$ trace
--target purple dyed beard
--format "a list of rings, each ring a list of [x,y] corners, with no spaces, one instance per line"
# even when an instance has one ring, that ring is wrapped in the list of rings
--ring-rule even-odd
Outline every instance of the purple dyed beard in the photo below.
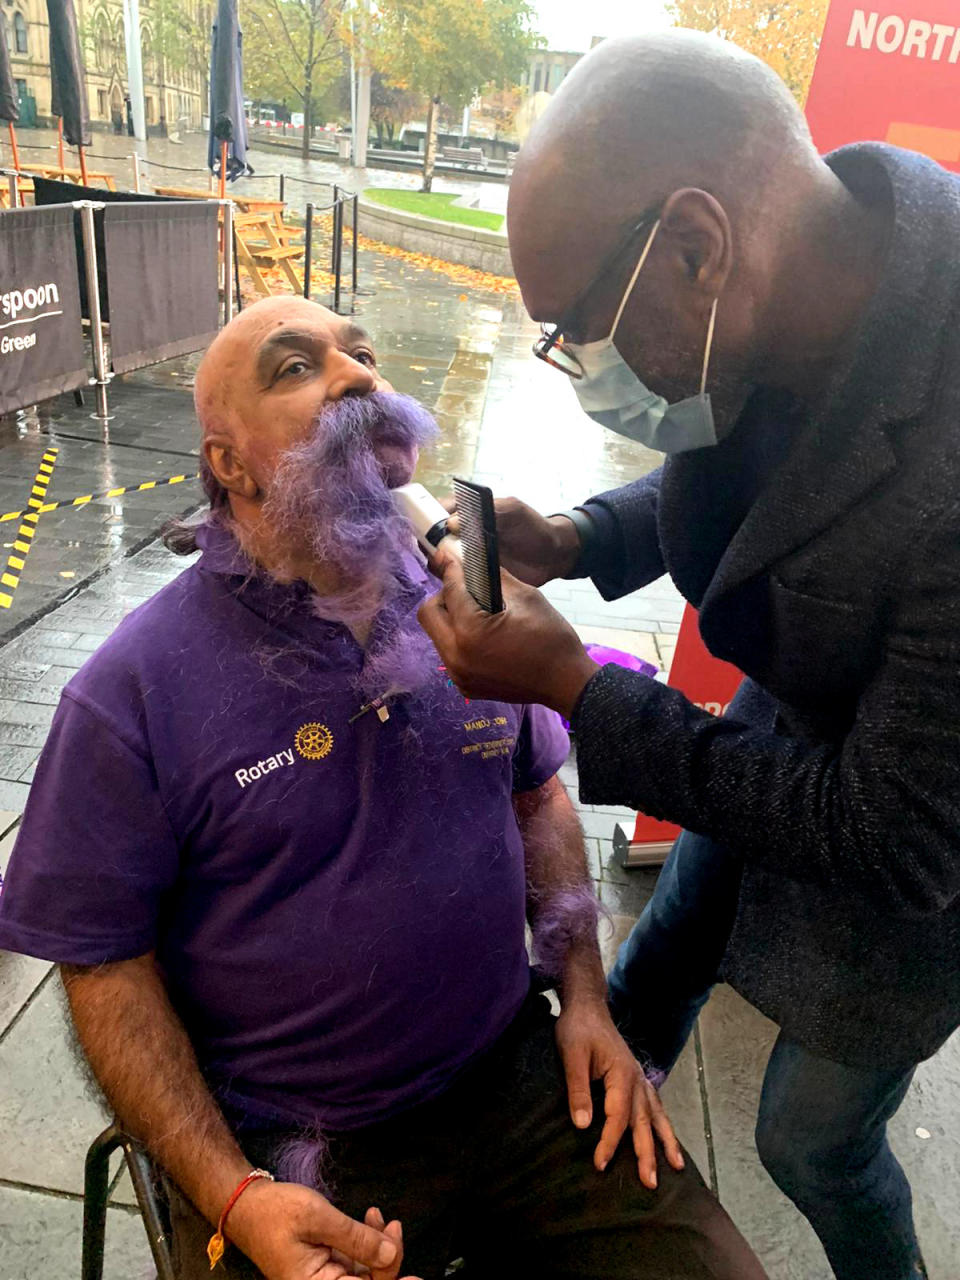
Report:
[[[409,524],[395,509],[390,488],[410,480],[420,446],[433,440],[439,432],[430,414],[413,398],[391,392],[377,392],[364,396],[349,396],[323,408],[308,439],[283,453],[268,488],[261,515],[275,542],[334,571],[342,586],[332,594],[312,598],[317,616],[347,625],[365,622],[378,615],[377,645],[369,648],[359,685],[369,697],[412,691],[422,684],[436,664],[436,652],[413,618],[412,624],[400,601],[402,560],[415,546]],[[400,462],[377,458],[376,448],[398,451]],[[293,571],[280,563],[273,576],[288,582]]]

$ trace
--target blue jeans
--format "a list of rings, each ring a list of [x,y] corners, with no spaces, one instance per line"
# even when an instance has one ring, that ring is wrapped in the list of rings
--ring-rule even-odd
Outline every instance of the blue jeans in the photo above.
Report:
[[[913,1223],[910,1186],[888,1143],[885,1126],[903,1100],[914,1072],[874,1070],[846,1066],[813,1053],[780,1033],[765,1072],[756,1131],[757,1147],[762,1163],[777,1185],[807,1217],[824,1247],[837,1280],[912,1280],[925,1275]],[[740,881],[740,860],[707,838],[684,832],[677,840],[661,872],[654,895],[621,950],[608,980],[613,1014],[641,1059],[666,1073],[671,1069],[715,983],[734,920]]]

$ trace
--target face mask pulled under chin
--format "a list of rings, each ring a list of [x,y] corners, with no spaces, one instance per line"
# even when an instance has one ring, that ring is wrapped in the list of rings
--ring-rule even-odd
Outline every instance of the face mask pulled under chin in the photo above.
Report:
[[[583,368],[584,376],[573,383],[580,405],[590,418],[601,426],[655,450],[672,454],[715,445],[717,438],[709,393],[702,392],[672,404],[646,387],[619,353],[612,338],[582,345],[568,344]]]

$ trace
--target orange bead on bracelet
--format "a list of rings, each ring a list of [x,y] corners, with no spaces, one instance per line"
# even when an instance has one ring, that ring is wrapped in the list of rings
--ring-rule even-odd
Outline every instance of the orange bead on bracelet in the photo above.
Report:
[[[210,1263],[210,1269],[213,1270],[222,1258],[225,1251],[224,1227],[229,1214],[239,1198],[251,1183],[257,1180],[263,1179],[274,1181],[274,1177],[270,1172],[263,1169],[254,1169],[242,1180],[229,1198],[219,1218],[217,1230],[208,1242],[207,1253]]]

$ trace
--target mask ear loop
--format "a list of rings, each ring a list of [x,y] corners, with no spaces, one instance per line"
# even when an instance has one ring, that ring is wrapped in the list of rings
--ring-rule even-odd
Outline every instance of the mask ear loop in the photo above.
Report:
[[[631,295],[637,279],[648,255],[654,239],[660,225],[660,221],[658,218],[652,229],[638,262],[620,302],[610,331],[605,341],[611,342],[614,338],[625,307]]]
[[[715,297],[712,306],[708,326],[703,362],[699,394],[702,396],[705,392],[709,362],[711,353],[719,298]]]

